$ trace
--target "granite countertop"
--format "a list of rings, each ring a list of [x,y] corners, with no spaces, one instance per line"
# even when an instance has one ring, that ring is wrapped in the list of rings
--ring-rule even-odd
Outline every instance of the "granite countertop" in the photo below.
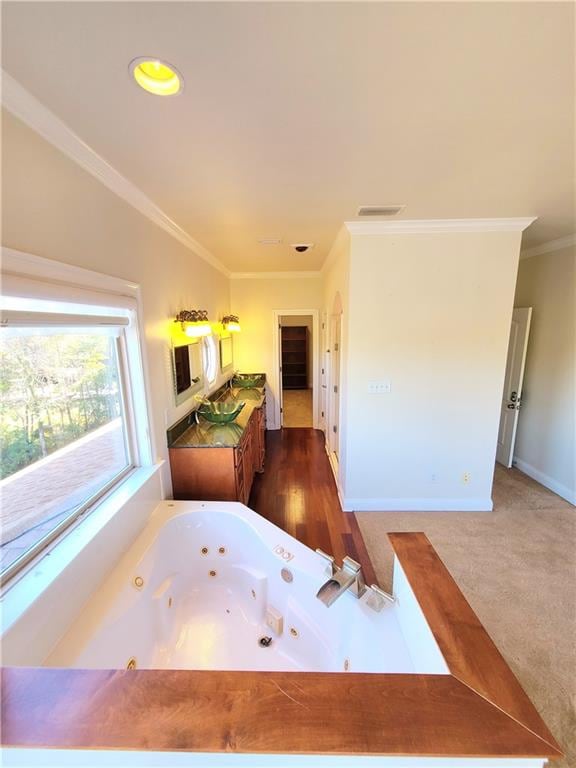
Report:
[[[228,424],[212,424],[199,415],[197,424],[195,417],[195,410],[168,431],[168,444],[170,448],[213,447],[235,447],[240,443],[252,412],[263,405],[265,397],[265,391],[264,386],[256,388],[230,388],[226,386],[216,392],[210,399],[219,402],[244,401],[246,404],[236,419]]]

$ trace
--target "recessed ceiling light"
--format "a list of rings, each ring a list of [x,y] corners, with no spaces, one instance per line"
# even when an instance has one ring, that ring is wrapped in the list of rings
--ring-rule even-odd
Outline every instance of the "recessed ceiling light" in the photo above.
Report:
[[[145,90],[155,95],[164,96],[176,95],[182,90],[183,84],[183,79],[176,69],[171,65],[163,61],[149,57],[140,57],[133,60],[130,64],[130,70],[137,84]]]

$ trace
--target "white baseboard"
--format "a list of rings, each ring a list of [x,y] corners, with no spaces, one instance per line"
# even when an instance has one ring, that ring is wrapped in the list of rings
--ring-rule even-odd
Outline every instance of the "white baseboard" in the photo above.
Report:
[[[338,464],[334,459],[333,455],[332,455],[327,441],[324,445],[329,462],[330,467],[333,475],[340,504],[343,510],[343,511],[347,511],[344,506],[344,495],[342,490],[340,486],[338,474],[339,469]]]
[[[488,512],[493,510],[493,503],[491,498],[374,498],[362,498],[358,499],[350,498],[345,498],[342,504],[344,511],[366,512],[379,511],[421,512],[425,511]]]
[[[514,456],[513,461],[513,466],[566,500],[576,506],[576,492],[568,487],[557,481],[553,478],[537,469],[528,463]]]

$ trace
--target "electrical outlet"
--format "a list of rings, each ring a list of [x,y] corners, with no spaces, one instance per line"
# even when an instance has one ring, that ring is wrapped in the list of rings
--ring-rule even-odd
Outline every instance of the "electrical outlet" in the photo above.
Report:
[[[462,482],[465,484],[469,484],[471,480],[471,476],[469,472],[464,472],[462,476]]]
[[[391,392],[391,381],[383,381],[381,382],[368,382],[368,393],[373,394],[382,394]]]
[[[437,484],[439,480],[438,475],[437,473],[432,473],[430,477],[430,480],[432,484]]]

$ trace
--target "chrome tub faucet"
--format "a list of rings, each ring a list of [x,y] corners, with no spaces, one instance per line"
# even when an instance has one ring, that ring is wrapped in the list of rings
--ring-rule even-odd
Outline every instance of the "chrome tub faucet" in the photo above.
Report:
[[[316,597],[328,607],[332,605],[338,597],[348,590],[358,599],[366,592],[366,587],[360,564],[348,556],[344,557],[340,569],[335,565],[334,558],[318,549],[315,551],[328,561],[332,573],[330,578],[321,586],[316,595]]]

